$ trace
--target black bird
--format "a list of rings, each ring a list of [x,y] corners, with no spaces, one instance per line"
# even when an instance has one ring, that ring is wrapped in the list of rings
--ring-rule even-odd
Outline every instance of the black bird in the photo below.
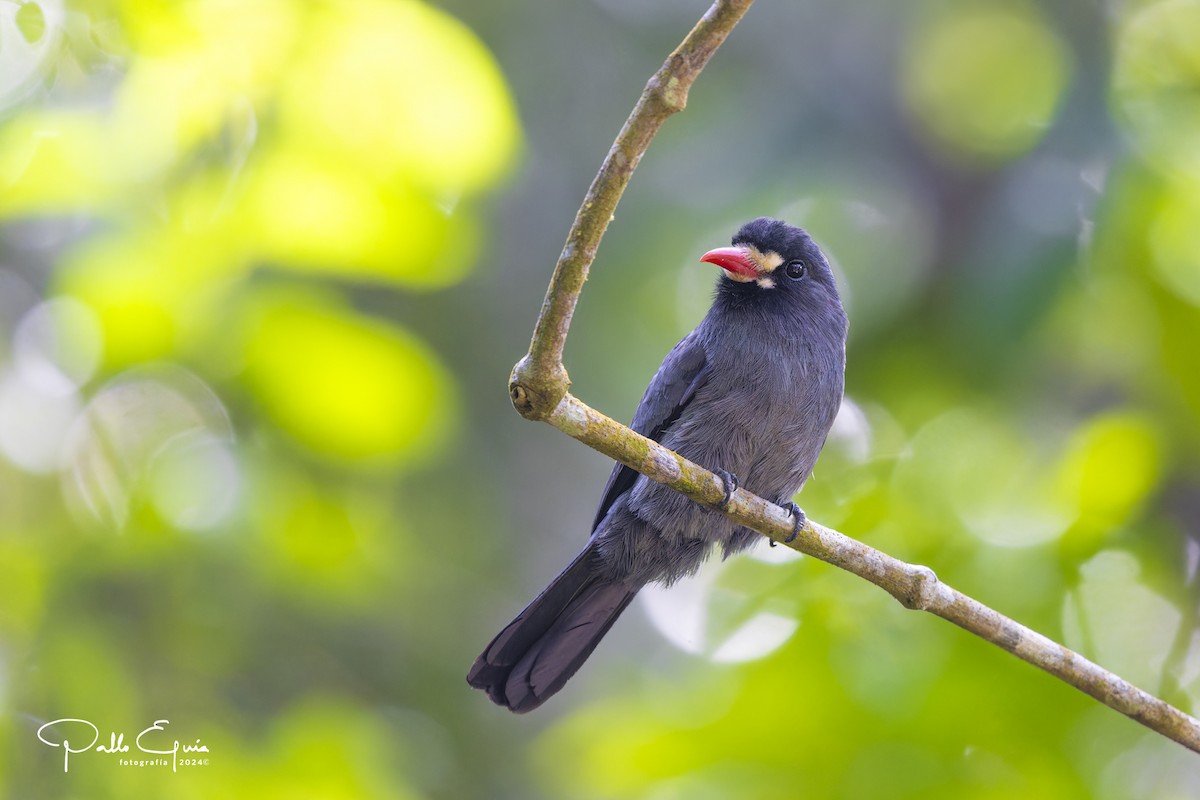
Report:
[[[732,239],[732,247],[713,249],[700,259],[723,268],[711,309],[701,324],[674,347],[653,378],[632,420],[631,428],[724,477],[728,494],[738,485],[736,473],[747,490],[791,508],[798,527],[804,516],[791,499],[809,477],[840,406],[843,392],[847,320],[830,266],[812,239],[802,230],[778,220],[761,217],[745,224]],[[485,648],[468,674],[469,685],[486,691],[493,701],[519,714],[539,707],[576,672],[641,587],[654,580],[669,584],[696,571],[714,544],[721,544],[726,557],[749,546],[758,534],[617,463],[604,490],[587,545],[571,564]]]

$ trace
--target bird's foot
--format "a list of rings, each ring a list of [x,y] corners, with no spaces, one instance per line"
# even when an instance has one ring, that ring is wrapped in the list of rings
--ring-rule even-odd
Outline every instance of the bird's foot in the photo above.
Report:
[[[739,488],[740,484],[739,479],[733,474],[722,469],[717,469],[712,472],[721,478],[724,488],[724,497],[721,503],[722,508],[727,507],[731,500],[733,493]]]
[[[784,541],[784,543],[790,543],[796,539],[800,530],[805,524],[807,520],[805,512],[797,506],[794,502],[790,500],[779,504],[790,511],[793,518],[793,528],[791,533]]]

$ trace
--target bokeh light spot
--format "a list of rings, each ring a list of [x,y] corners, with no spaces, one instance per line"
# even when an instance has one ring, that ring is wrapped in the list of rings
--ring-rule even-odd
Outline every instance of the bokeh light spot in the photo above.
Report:
[[[62,0],[25,0],[25,2],[0,2],[0,110],[23,98],[40,75],[49,70],[57,46],[61,40],[61,32],[65,11]]]
[[[931,510],[940,509],[952,513],[972,534],[991,544],[1009,547],[1035,546],[1061,537],[1075,517],[1075,506],[1051,492],[1051,459],[1003,419],[967,407],[945,413],[923,427],[912,439],[912,451],[896,474],[904,492]]]
[[[1068,594],[1063,605],[1063,630],[1066,645],[1101,663],[1126,679],[1151,692],[1157,692],[1163,676],[1162,668],[1172,646],[1181,617],[1178,608],[1139,581],[1140,565],[1133,555],[1119,550],[1108,550],[1098,554],[1079,569],[1083,579],[1078,588]]]
[[[1070,62],[1066,48],[1035,9],[1024,4],[967,2],[944,5],[944,10],[918,31],[908,45],[903,64],[903,91],[911,113],[924,131],[955,155],[977,161],[1003,160],[1026,151],[1041,139],[1054,116],[1069,78]]]
[[[148,466],[150,499],[157,512],[174,527],[184,530],[202,530],[211,528],[224,520],[234,506],[239,492],[239,471],[229,442],[204,431],[189,431],[170,440],[156,455]]]
[[[799,623],[796,619],[769,612],[760,612],[750,618],[723,641],[712,654],[712,661],[719,663],[739,663],[760,658],[774,651],[788,640],[797,630]]]
[[[1200,178],[1200,0],[1164,0],[1141,5],[1119,25],[1112,90],[1118,118],[1144,158],[1168,175],[1186,173]]]
[[[400,174],[437,192],[472,190],[495,180],[508,163],[516,147],[518,130],[511,100],[495,62],[471,32],[438,9],[421,3],[358,0],[327,6],[315,29],[320,32],[299,64],[284,95],[283,114],[294,129],[338,143],[345,158],[369,160],[370,169]]]
[[[63,488],[72,509],[81,520],[121,530],[125,525],[137,500],[144,498],[154,504],[169,522],[184,528],[200,528],[215,523],[229,508],[236,491],[235,473],[220,456],[202,449],[186,454],[189,448],[206,441],[229,442],[233,434],[224,407],[204,381],[177,367],[135,369],[112,380],[96,393],[71,431],[63,467]],[[180,461],[188,458],[196,459],[188,465]],[[210,508],[196,508],[201,502]]]
[[[60,387],[47,388],[46,381],[29,381],[23,372],[15,371],[0,375],[0,452],[13,464],[30,473],[42,474],[54,471],[58,466],[62,447],[79,407],[79,400],[74,391],[62,391]]]
[[[183,249],[166,233],[145,231],[94,241],[77,250],[65,264],[59,279],[62,290],[91,309],[99,323],[104,341],[103,364],[110,368],[119,368],[169,357],[178,344],[184,309],[199,296],[196,263],[209,252],[208,248]]]
[[[420,342],[397,327],[358,316],[329,303],[302,293],[265,294],[250,312],[244,348],[247,381],[263,407],[295,439],[320,454],[362,463],[389,463],[421,455],[444,439],[457,406],[450,379],[433,354]]]
[[[1057,484],[1063,503],[1075,506],[1078,510],[1077,531],[1092,536],[1106,534],[1126,521],[1134,510],[1157,484],[1160,471],[1161,447],[1156,429],[1149,420],[1133,414],[1108,414],[1092,420],[1075,433],[1058,468]]]
[[[16,328],[13,344],[14,362],[29,380],[40,383],[46,391],[62,393],[73,391],[90,379],[99,365],[103,346],[100,325],[89,307],[69,297],[59,297],[45,301],[29,311]]]
[[[768,592],[751,590],[740,584],[730,570],[730,562],[718,560],[714,557],[705,562],[696,576],[667,588],[655,584],[645,587],[639,594],[640,601],[655,628],[672,644],[686,652],[706,656],[718,663],[740,663],[762,658],[779,648],[793,636],[800,623],[790,607],[763,608],[762,597]],[[748,570],[772,572],[775,563],[745,560],[736,571],[744,573]],[[759,590],[763,589],[761,581],[754,581]]]

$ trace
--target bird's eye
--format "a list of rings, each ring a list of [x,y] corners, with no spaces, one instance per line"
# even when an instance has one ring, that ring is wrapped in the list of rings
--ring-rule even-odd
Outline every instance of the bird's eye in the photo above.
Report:
[[[808,266],[804,260],[792,260],[786,266],[786,274],[790,279],[799,280],[807,274]]]

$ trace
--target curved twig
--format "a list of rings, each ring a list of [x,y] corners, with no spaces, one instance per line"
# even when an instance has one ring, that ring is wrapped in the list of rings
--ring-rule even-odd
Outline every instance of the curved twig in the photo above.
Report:
[[[517,409],[526,418],[542,420],[555,408],[570,386],[562,361],[563,348],[574,309],[602,237],[633,172],[666,118],[684,109],[690,87],[714,53],[751,4],[752,0],[717,0],[650,80],[603,162],[578,211],[554,271],[533,335],[529,354],[515,366],[510,379],[510,394]]]

